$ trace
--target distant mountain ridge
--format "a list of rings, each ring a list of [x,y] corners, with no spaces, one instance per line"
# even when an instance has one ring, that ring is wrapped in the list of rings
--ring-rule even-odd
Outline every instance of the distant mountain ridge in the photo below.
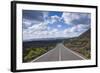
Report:
[[[80,37],[90,37],[91,33],[91,29],[88,29],[88,30],[79,36]]]

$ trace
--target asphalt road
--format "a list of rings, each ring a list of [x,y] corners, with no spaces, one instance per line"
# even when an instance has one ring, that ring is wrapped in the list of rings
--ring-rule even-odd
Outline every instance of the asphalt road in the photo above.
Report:
[[[41,62],[54,61],[59,61],[72,60],[82,60],[86,58],[84,58],[75,52],[67,48],[62,44],[60,43],[61,44],[57,44],[57,46],[53,49],[39,57],[32,61],[33,62]]]

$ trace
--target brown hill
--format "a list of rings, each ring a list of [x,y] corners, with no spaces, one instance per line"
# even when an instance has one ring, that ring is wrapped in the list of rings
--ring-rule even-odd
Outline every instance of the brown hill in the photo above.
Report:
[[[91,32],[90,34],[90,29],[88,30],[82,34],[78,37],[68,39],[64,41],[64,45],[68,48],[69,48],[83,55],[85,58],[90,59],[91,58],[90,54],[91,50],[90,40],[91,36],[90,37]]]

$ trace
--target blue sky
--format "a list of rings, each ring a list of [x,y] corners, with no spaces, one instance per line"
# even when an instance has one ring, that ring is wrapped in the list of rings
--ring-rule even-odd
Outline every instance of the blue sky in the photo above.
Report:
[[[70,12],[64,12],[48,11],[43,11],[27,10],[23,10],[22,24],[23,28],[22,27],[23,31],[23,40],[29,40],[34,39],[32,40],[36,39],[55,38],[63,37],[65,38],[76,37],[78,36],[90,28],[91,20],[91,15],[90,13],[86,13]]]

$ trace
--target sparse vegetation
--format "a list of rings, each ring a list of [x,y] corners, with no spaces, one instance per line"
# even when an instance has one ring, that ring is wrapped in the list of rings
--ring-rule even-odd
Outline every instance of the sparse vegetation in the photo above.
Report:
[[[91,53],[90,55],[91,51],[90,40],[90,30],[87,31],[78,37],[65,40],[64,45],[72,50],[77,52],[83,55],[85,58],[90,59],[91,57]]]
[[[23,45],[23,62],[29,62],[35,59],[45,53],[52,49],[56,46],[56,44],[60,42],[60,44],[63,40],[64,42],[63,43],[65,47],[66,47],[81,54],[82,55],[87,59],[90,59],[91,57],[91,43],[90,45],[91,42],[90,37],[91,39],[90,34],[90,30],[88,30],[88,31],[84,33],[78,37],[71,38],[67,39],[59,40],[60,41],[54,40],[56,41],[52,40],[54,41],[34,41],[24,42]]]
[[[52,49],[54,46],[50,46],[46,47],[39,47],[35,48],[37,47],[33,48],[35,47],[29,48],[27,48],[27,49],[23,51],[23,62],[29,62],[40,56],[45,53]],[[49,48],[48,49],[48,47],[49,47]]]
[[[48,51],[44,49],[46,48],[28,48],[24,53],[24,59],[23,57],[24,61],[25,62],[26,62],[30,61],[35,58],[41,55],[42,54],[43,54]]]

